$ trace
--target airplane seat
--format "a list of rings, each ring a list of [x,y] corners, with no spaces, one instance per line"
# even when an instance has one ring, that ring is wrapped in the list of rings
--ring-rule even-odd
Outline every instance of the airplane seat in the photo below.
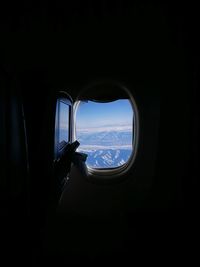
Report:
[[[28,223],[28,205],[29,194],[28,187],[28,166],[27,145],[22,96],[19,91],[13,88],[13,86],[6,81],[0,92],[0,128],[1,152],[0,150],[1,158],[0,185],[1,207],[1,221],[4,225],[1,229],[1,241],[4,242],[4,236],[8,247],[8,252],[5,245],[5,255],[7,255],[7,251],[10,255],[17,255],[17,259],[22,259],[27,248],[25,245],[27,243]],[[12,82],[12,79],[8,80]]]
[[[4,186],[4,197],[6,197],[7,201],[18,197],[22,194],[27,190],[27,185],[28,181],[27,177],[28,171],[27,142],[26,137],[25,121],[22,100],[21,96],[13,90],[5,89],[7,90],[1,90],[1,129],[1,140],[2,144],[1,149],[3,167],[2,171],[3,175],[1,181]],[[14,205],[14,203],[11,204]]]
[[[47,234],[46,245],[50,250],[56,251],[59,253],[71,255],[72,262],[75,255],[90,260],[94,260],[100,257],[105,257],[111,253],[123,251],[125,239],[125,233],[126,229],[123,218],[119,214],[110,212],[109,210],[94,209],[95,197],[92,201],[92,196],[87,194],[87,192],[92,192],[91,188],[95,185],[87,181],[79,167],[77,165],[73,164],[70,172],[69,179],[61,196],[58,208],[58,214],[57,219],[54,225],[52,225],[52,229],[56,229],[51,236]]]

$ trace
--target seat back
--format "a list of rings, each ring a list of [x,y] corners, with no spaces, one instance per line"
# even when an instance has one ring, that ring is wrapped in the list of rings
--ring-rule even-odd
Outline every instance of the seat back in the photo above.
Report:
[[[15,258],[15,264],[17,259],[13,256],[16,255],[19,260],[24,259],[25,246],[28,240],[28,232],[29,199],[29,186],[28,163],[27,147],[26,136],[25,123],[23,111],[22,97],[14,82],[12,77],[5,78],[5,75],[1,81],[0,98],[0,143],[1,141],[0,150],[1,159],[0,170],[0,206],[1,214],[1,237],[2,247],[6,250],[1,255],[12,255],[11,260]],[[8,247],[4,245],[8,243]]]

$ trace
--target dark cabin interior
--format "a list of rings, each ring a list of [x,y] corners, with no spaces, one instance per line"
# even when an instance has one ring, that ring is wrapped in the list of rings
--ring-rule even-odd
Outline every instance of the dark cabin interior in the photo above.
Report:
[[[95,4],[91,1],[73,1],[63,4],[58,1],[51,4],[45,1],[37,2],[12,3],[6,2],[1,10],[1,24],[2,46],[0,104],[1,173],[0,178],[1,212],[1,264],[8,266],[19,263],[25,266],[77,266],[89,265],[93,266],[112,265],[135,265],[136,261],[163,264],[193,263],[198,257],[197,249],[199,224],[198,204],[199,196],[197,181],[198,174],[197,147],[198,132],[197,91],[199,83],[199,51],[198,11],[196,6],[182,4],[145,4],[138,1],[130,3],[118,0],[111,4],[105,1]],[[57,93],[61,90],[69,94],[75,101],[83,88],[92,82],[108,80],[124,83],[136,99],[139,111],[140,127],[138,152],[134,163],[130,170],[119,179],[102,182],[87,179],[80,174],[71,176],[65,195],[65,203],[60,213],[59,197],[53,166],[55,103]]]

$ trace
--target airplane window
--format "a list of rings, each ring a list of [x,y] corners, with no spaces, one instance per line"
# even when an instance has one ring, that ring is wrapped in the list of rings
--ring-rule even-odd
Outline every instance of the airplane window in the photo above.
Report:
[[[77,106],[75,124],[76,130],[76,138],[80,143],[79,151],[88,154],[88,157],[86,163],[89,168],[98,170],[102,169],[106,170],[111,169],[118,168],[126,164],[129,160],[133,152],[134,146],[134,113],[132,105],[129,99],[115,100],[117,101],[107,102],[83,101],[79,101]]]
[[[57,157],[59,153],[66,145],[70,141],[70,137],[69,132],[70,134],[69,127],[70,109],[71,107],[69,103],[68,105],[68,100],[62,98],[57,100],[56,111],[55,131],[55,156]]]
[[[59,127],[58,125],[59,131],[59,143],[61,143],[63,141],[69,142],[69,106],[63,102],[61,100],[59,103],[60,107],[59,108]]]

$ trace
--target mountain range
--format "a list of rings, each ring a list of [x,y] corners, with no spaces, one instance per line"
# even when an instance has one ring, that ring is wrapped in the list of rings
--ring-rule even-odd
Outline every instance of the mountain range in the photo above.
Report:
[[[87,166],[94,168],[113,168],[121,166],[127,162],[131,155],[132,151],[132,131],[103,131],[101,132],[78,132],[77,139],[81,144],[78,150],[80,152],[87,153],[88,157],[86,162]]]

